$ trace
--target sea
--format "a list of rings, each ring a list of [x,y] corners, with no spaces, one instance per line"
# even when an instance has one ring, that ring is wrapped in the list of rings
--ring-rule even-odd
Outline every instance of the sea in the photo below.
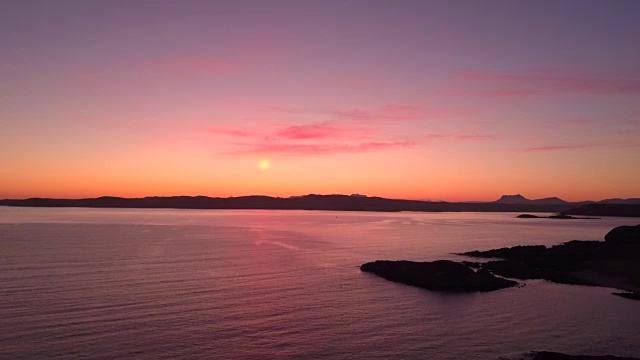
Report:
[[[359,270],[360,264],[378,259],[426,261],[441,259],[462,259],[454,253],[526,244],[553,245],[572,240],[600,240],[615,226],[637,224],[639,219],[611,218],[588,220],[518,219],[514,213],[399,213],[306,211],[44,208],[0,207],[0,359],[500,359],[517,359],[531,351],[547,350],[575,354],[640,356],[640,302],[611,295],[612,288],[561,285],[539,280],[523,282],[523,286],[486,293],[457,294],[439,293],[391,282]]]

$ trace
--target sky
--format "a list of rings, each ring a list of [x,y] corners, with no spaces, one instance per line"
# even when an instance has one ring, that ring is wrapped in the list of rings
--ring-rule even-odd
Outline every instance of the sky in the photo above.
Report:
[[[640,1],[505,1],[350,0],[162,1],[52,1],[4,0],[0,17],[0,198],[201,195],[226,197],[258,194],[284,197],[307,194],[362,194],[395,198],[456,201],[495,200],[503,194],[521,194],[529,198],[557,196],[569,201],[640,197]]]

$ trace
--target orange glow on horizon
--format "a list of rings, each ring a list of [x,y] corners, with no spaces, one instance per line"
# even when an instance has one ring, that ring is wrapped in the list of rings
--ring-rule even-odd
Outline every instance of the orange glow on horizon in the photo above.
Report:
[[[260,195],[287,197],[308,194],[362,194],[389,198],[454,201],[493,201],[505,194],[521,194],[529,199],[556,197],[571,201],[640,197],[640,120],[640,70],[637,65],[639,23],[627,6],[611,6],[603,1],[566,17],[564,7],[534,2],[538,12],[511,2],[500,2],[500,9],[510,16],[496,17],[494,8],[473,0],[452,8],[447,2],[408,1],[388,6],[367,6],[366,12],[358,1],[258,2],[261,9],[234,1],[170,2],[161,6],[136,2],[114,12],[109,2],[13,2],[6,5],[2,42],[5,51],[0,65],[2,108],[0,126],[0,198],[204,195],[218,197]],[[597,36],[587,30],[596,18],[601,25]]]

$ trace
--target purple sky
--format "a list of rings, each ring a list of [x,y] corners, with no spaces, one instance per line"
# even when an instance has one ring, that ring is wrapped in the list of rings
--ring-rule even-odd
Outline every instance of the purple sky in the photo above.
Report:
[[[197,194],[220,196],[259,194],[285,196],[309,193],[352,193],[421,199],[490,200],[504,193],[521,193],[529,197],[559,196],[571,200],[639,196],[640,150],[640,1],[229,1],[4,1],[0,22],[0,170],[0,197],[121,195],[126,196]]]

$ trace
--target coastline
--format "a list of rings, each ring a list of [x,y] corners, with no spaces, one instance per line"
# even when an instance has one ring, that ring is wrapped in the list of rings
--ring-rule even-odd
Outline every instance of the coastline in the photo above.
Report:
[[[640,255],[640,225],[635,226],[619,226],[609,231],[602,241],[583,241],[573,240],[548,247],[543,245],[521,245],[481,251],[476,250],[455,254],[485,260],[484,262],[439,260],[428,262],[377,260],[362,265],[360,270],[373,273],[385,279],[435,291],[475,292],[480,291],[492,291],[520,285],[516,280],[524,281],[534,279],[540,279],[560,284],[594,286],[610,288],[628,292],[613,294],[630,299],[640,300],[640,266],[636,260]]]
[[[0,206],[25,207],[130,208],[150,209],[154,208],[177,209],[217,209],[232,210],[236,209],[251,210],[317,210],[340,211],[397,212],[405,211],[420,212],[508,212],[557,214],[552,216],[562,218],[569,218],[569,213],[586,212],[579,209],[589,205],[585,202],[541,203],[533,200],[521,203],[501,202],[440,202],[347,195],[311,195],[284,198],[265,196],[217,197],[195,196],[152,197],[136,198],[104,197],[80,199],[53,199],[49,198],[11,199],[0,200]],[[600,204],[596,209],[597,213],[580,215],[599,216],[640,217],[640,204]]]

